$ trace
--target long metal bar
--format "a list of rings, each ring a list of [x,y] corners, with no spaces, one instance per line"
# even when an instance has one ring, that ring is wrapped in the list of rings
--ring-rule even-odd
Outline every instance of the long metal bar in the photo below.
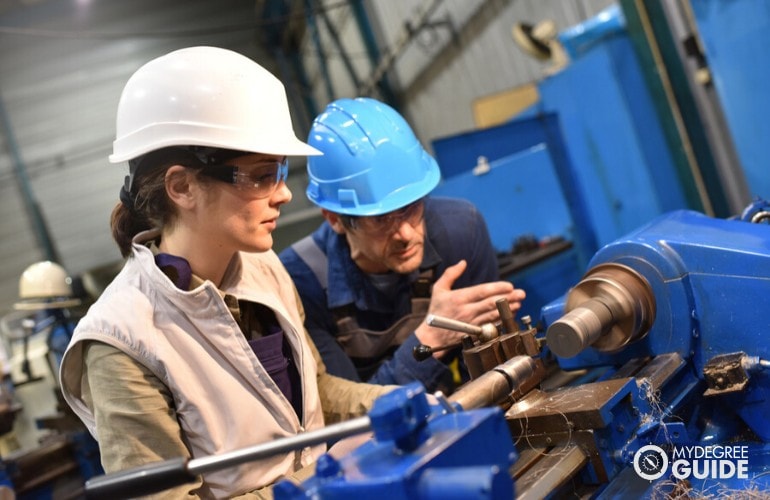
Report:
[[[512,358],[477,378],[463,385],[448,398],[450,402],[458,404],[465,410],[487,407],[502,403],[510,397],[524,385],[535,373],[537,369],[537,361],[531,357],[522,355]]]
[[[249,462],[267,458],[312,446],[364,433],[371,430],[371,420],[367,415],[316,430],[216,455],[188,460],[184,457],[151,464],[90,479],[85,486],[86,497],[90,499],[127,499],[159,492],[193,481],[202,474]],[[464,385],[447,400],[466,410],[495,405],[504,400],[520,388],[533,374],[536,368],[536,361],[528,356],[517,356],[500,365],[479,378]],[[436,395],[440,402],[444,396]]]
[[[324,23],[334,44],[339,52],[342,61],[350,76],[354,87],[358,88],[360,85],[360,78],[353,64],[349,57],[347,52],[340,39],[338,32],[326,13],[326,11],[319,0],[315,0],[316,10],[320,18]],[[367,94],[359,94],[363,96]]]
[[[355,17],[367,52],[372,69],[376,68],[381,55],[375,36],[371,22],[365,6],[363,0],[350,0],[350,6]],[[384,100],[398,110],[400,107],[395,94],[389,82],[387,74],[383,74],[376,84]]]
[[[368,415],[315,430],[265,443],[217,455],[189,460],[182,457],[96,477],[86,482],[85,489],[86,498],[112,500],[133,498],[163,491],[173,487],[192,482],[201,474],[249,462],[254,461],[367,432],[371,430],[371,422]]]
[[[252,461],[258,460],[336,440],[371,431],[371,422],[368,415],[300,434],[222,454],[190,460],[187,467],[188,471],[196,475]]]
[[[378,64],[371,72],[366,81],[357,86],[359,95],[369,95],[378,82],[382,79],[418,32],[427,24],[430,17],[433,13],[441,4],[443,0],[431,0],[427,5],[423,3],[420,7],[418,12],[413,22],[408,21],[402,29],[392,47],[381,58]]]
[[[430,314],[426,319],[426,324],[438,328],[442,328],[472,335],[478,337],[482,332],[482,328],[478,326],[463,322]]]

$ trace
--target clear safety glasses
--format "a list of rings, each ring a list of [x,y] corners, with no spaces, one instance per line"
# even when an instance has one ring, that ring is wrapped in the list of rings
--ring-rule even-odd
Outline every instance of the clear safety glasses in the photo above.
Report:
[[[385,214],[374,216],[347,217],[347,223],[352,229],[361,231],[373,236],[378,236],[382,237],[392,234],[404,221],[414,227],[421,223],[424,215],[424,200],[421,199],[394,211]]]
[[[202,169],[203,174],[214,179],[230,184],[241,190],[249,191],[255,198],[266,198],[273,194],[280,183],[286,180],[288,173],[288,158],[270,162],[262,161],[254,165],[242,166],[227,165],[207,166]]]

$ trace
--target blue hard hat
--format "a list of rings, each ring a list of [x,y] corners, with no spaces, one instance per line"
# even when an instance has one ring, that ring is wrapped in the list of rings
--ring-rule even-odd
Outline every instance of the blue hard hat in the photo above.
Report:
[[[313,121],[307,143],[323,152],[323,156],[310,157],[307,164],[309,183],[306,193],[309,200],[321,207],[336,213],[359,216],[379,215],[390,212],[407,205],[429,194],[440,180],[440,171],[435,159],[426,152],[403,117],[390,106],[371,98],[340,99],[333,102]]]

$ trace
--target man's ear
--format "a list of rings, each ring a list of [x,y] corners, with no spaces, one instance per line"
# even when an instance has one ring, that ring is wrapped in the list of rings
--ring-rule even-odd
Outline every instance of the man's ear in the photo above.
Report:
[[[181,208],[191,208],[195,205],[194,192],[191,181],[191,171],[184,167],[179,165],[173,165],[166,171],[164,180],[167,195],[173,203],[177,205]]]
[[[346,228],[342,222],[341,217],[339,214],[323,209],[321,211],[323,216],[330,225],[333,230],[338,234],[346,234]]]

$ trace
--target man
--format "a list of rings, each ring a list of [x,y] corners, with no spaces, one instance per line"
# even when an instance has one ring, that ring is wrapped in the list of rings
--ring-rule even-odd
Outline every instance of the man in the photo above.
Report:
[[[435,350],[430,358],[419,362],[413,355],[413,349],[420,344],[435,348],[458,345],[464,334],[428,326],[424,320],[427,313],[477,325],[498,320],[497,299],[507,299],[515,312],[526,294],[506,281],[499,281],[496,256],[484,219],[468,201],[427,197],[441,179],[437,162],[423,148],[406,122],[393,108],[369,98],[335,100],[314,120],[307,142],[325,154],[308,159],[309,184],[306,196],[321,208],[325,221],[315,232],[283,251],[280,257],[295,282],[306,312],[306,326],[331,374],[378,384],[403,384],[417,379],[429,390],[451,390],[457,380],[448,364],[457,357],[458,349]]]

